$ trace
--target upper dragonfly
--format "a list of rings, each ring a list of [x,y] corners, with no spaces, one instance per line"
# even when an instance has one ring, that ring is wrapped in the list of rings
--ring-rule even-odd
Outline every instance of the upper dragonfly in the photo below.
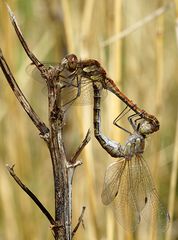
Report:
[[[64,100],[64,105],[72,103],[80,96],[81,92],[81,86],[91,82],[96,81],[101,83],[103,88],[112,92],[118,97],[130,108],[142,118],[149,122],[153,132],[158,131],[159,127],[159,121],[154,116],[149,114],[145,111],[141,109],[122,93],[111,79],[107,77],[105,70],[103,69],[98,61],[93,59],[83,60],[78,60],[77,56],[73,54],[67,55],[58,65],[54,66],[47,67],[37,59],[35,55],[31,52],[26,42],[18,25],[14,14],[8,5],[6,3],[11,20],[12,24],[21,43],[25,51],[32,62],[38,69],[45,80],[48,86],[48,90],[50,95],[50,87],[55,88],[55,93],[53,90],[53,94],[60,95],[59,98],[62,98],[61,94],[57,93],[62,93],[61,89],[66,89],[73,87],[77,88],[77,92],[76,96],[65,103]],[[64,99],[66,94],[63,95]],[[50,83],[53,82],[53,84]]]
[[[121,158],[110,164],[107,169],[105,175],[103,188],[101,197],[104,204],[107,205],[112,204],[115,216],[118,222],[122,225],[124,229],[131,231],[135,231],[137,226],[140,222],[142,217],[149,223],[154,223],[154,227],[157,227],[157,230],[166,231],[168,227],[170,220],[169,214],[161,202],[153,182],[149,168],[142,155],[143,155],[145,144],[145,139],[147,135],[152,133],[152,127],[149,121],[138,118],[138,114],[131,115],[128,119],[134,131],[129,136],[124,146],[117,142],[110,139],[102,134],[101,127],[100,106],[101,90],[102,86],[99,84],[93,83],[94,91],[94,130],[95,136],[101,145],[112,157]],[[137,119],[133,120],[136,115]]]
[[[41,68],[41,74],[48,84],[54,79],[59,86],[62,90],[62,97],[65,106],[66,105],[73,103],[81,94],[84,90],[86,88],[90,85],[92,90],[92,82],[100,82],[102,86],[102,89],[105,89],[115,94],[119,98],[130,108],[142,118],[150,122],[150,126],[153,132],[157,131],[159,128],[159,122],[156,117],[152,115],[141,109],[129,99],[126,95],[122,93],[114,82],[114,81],[109,78],[106,73],[104,69],[97,60],[93,59],[82,60],[78,60],[77,56],[73,54],[70,54],[63,58],[60,64],[53,66],[47,66],[43,65]],[[85,99],[87,100],[87,96]]]

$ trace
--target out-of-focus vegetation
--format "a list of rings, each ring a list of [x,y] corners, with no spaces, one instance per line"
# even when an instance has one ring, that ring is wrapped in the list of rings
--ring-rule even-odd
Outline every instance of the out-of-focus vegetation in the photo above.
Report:
[[[176,31],[176,2],[164,10],[162,14],[122,38],[108,42],[108,46],[103,46],[104,41],[141,21],[148,15],[153,16],[157,9],[166,5],[170,1],[156,0],[101,0],[97,1],[89,0],[38,0],[34,1],[18,0],[7,1],[13,10],[27,42],[30,47],[40,60],[51,62],[58,62],[68,53],[74,53],[80,58],[97,58],[105,68],[109,75],[128,96],[142,108],[158,117],[161,126],[160,131],[151,136],[147,142],[147,147],[144,157],[148,162],[161,198],[167,207],[170,198],[175,198],[175,204],[178,200],[178,195],[174,187],[170,188],[170,178],[176,174],[175,162],[177,158],[176,141],[176,123],[178,119],[178,78],[177,74],[178,58]],[[48,222],[33,203],[9,176],[5,168],[5,163],[14,163],[16,173],[32,190],[52,213],[54,212],[53,181],[51,164],[46,146],[39,137],[35,128],[13,95],[1,71],[0,72],[0,130],[1,134],[0,149],[0,239],[13,240],[26,240],[53,239]],[[77,169],[74,179],[73,196],[73,225],[76,224],[83,205],[87,207],[84,217],[85,230],[81,226],[76,235],[76,239],[109,240],[155,239],[151,231],[146,231],[142,225],[133,236],[126,232],[115,222],[111,208],[103,207],[100,197],[105,169],[114,159],[108,156],[93,137],[91,142],[87,146],[81,157],[83,161],[83,165]],[[0,46],[19,84],[39,115],[47,122],[47,101],[43,89],[43,85],[29,76],[26,71],[26,67],[30,62],[23,50],[11,25],[5,7],[1,1],[0,6]],[[66,150],[69,155],[73,153],[89,127],[93,128],[92,123],[92,106],[80,106],[71,108],[66,119],[65,134]],[[122,108],[121,102],[109,93],[102,105],[102,126],[104,133],[114,139],[124,143],[127,136],[113,126],[112,121],[118,115]],[[170,204],[173,222],[171,240],[178,239],[178,207]],[[165,233],[159,239],[165,239]]]

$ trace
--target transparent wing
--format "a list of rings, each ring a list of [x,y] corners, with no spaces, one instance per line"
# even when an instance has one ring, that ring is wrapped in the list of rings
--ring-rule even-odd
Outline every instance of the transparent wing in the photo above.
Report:
[[[138,211],[141,212],[144,207],[145,207],[147,200],[147,190],[146,190],[144,182],[145,176],[142,168],[143,168],[141,160],[143,160],[142,159],[141,155],[137,155],[133,157],[131,161],[128,162],[129,177],[130,185],[130,190],[132,193],[134,199],[135,205]]]
[[[125,167],[125,160],[120,160],[122,161],[116,161],[109,165],[107,169],[105,174],[103,188],[102,192],[101,197],[103,204],[107,205],[111,203],[114,199],[118,193],[120,181]]]
[[[41,75],[40,71],[38,70],[36,66],[32,63],[30,63],[26,68],[25,70],[26,72],[32,79],[41,83],[44,84],[45,87],[45,82]],[[44,65],[48,67],[51,66],[56,66],[59,64],[57,63],[53,63],[43,62]]]
[[[141,213],[142,214],[144,219],[150,224],[150,223],[154,224],[155,228],[159,231],[166,231],[168,228],[170,222],[170,218],[169,214],[161,201],[159,197],[156,189],[148,166],[145,160],[140,155],[139,160],[140,165],[141,163],[142,173],[142,181],[141,183],[145,189],[146,195],[146,204]]]
[[[62,97],[64,105],[69,104],[67,103],[73,101],[73,104],[76,105],[85,105],[90,104],[92,103],[93,93],[92,83],[91,80],[84,78],[80,76],[77,76],[73,79],[72,84],[66,85],[67,86],[62,89]]]
[[[114,214],[118,222],[122,225],[124,229],[131,231],[135,231],[137,226],[140,222],[141,218],[140,215],[147,206],[151,206],[152,212],[148,211],[147,215],[155,215],[155,206],[152,205],[158,202],[158,196],[155,191],[155,189],[152,182],[150,173],[146,164],[144,160],[141,155],[137,155],[131,159],[124,159],[124,161],[118,161],[111,164],[106,171],[106,173],[104,181],[104,185],[102,193],[102,200],[105,205],[112,203]],[[164,221],[166,221],[165,214],[164,212],[163,223],[161,224],[165,226]],[[160,206],[160,200],[159,203]],[[158,218],[159,221],[159,215]]]
[[[115,216],[117,220],[121,225],[125,229],[128,231],[135,231],[137,226],[140,222],[140,213],[137,202],[139,198],[140,199],[140,195],[139,197],[136,194],[137,189],[135,187],[137,184],[138,180],[138,176],[140,177],[137,171],[138,170],[136,165],[135,164],[134,158],[133,158],[129,160],[125,159],[125,167],[123,172],[120,178],[120,181],[117,195],[113,202],[113,208]]]
[[[103,189],[101,197],[102,197],[102,201],[105,205],[112,204],[114,214],[118,222],[122,225],[124,229],[134,232],[141,219],[140,215],[150,224],[155,227],[158,231],[166,231],[169,225],[170,219],[169,215],[166,209],[162,203],[159,197],[153,182],[149,168],[146,162],[141,155],[137,155],[130,159],[126,159],[112,163],[106,171]]]
[[[72,84],[65,87],[62,91],[62,97],[64,104],[65,105],[73,100],[74,100],[73,104],[76,105],[85,105],[92,104],[94,99],[93,92],[92,80],[81,76],[76,76],[74,80],[73,78]],[[106,98],[107,94],[107,92],[104,88],[101,93],[101,99],[102,101]]]
[[[62,88],[62,93],[63,105],[68,105],[66,104],[71,103],[74,105],[85,105],[92,104],[93,102],[93,94],[92,79],[87,78],[80,76],[76,74],[71,75],[71,73],[67,71],[63,70],[60,77],[60,82],[66,87]],[[26,69],[27,74],[32,77],[32,79],[39,82],[43,84],[44,86],[42,89],[43,94],[47,96],[47,89],[46,84],[39,71],[33,64],[29,64]],[[44,65],[48,67],[53,66],[53,67],[58,66],[58,63],[44,63]],[[107,91],[103,89],[102,94],[102,101],[107,95]]]

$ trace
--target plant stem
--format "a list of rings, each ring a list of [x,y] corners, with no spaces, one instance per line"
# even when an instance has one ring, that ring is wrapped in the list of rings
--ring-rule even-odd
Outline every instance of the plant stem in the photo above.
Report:
[[[90,131],[88,131],[87,135],[74,154],[72,158],[68,161],[67,160],[64,148],[63,133],[64,119],[65,113],[61,95],[61,87],[59,86],[60,74],[63,68],[49,68],[42,64],[30,50],[24,38],[16,20],[15,16],[8,5],[6,4],[11,20],[12,24],[21,43],[25,51],[32,62],[37,67],[48,87],[48,99],[49,129],[41,120],[28,102],[22,91],[17,84],[15,79],[12,74],[0,49],[0,66],[7,80],[15,95],[37,128],[40,132],[40,136],[46,141],[50,154],[52,163],[54,182],[55,204],[55,219],[50,215],[48,211],[37,198],[21,181],[15,174],[12,167],[8,167],[9,172],[14,179],[21,187],[33,200],[43,213],[48,219],[52,225],[51,229],[52,229],[55,240],[71,240],[73,235],[72,232],[72,181],[75,168],[81,164],[77,159],[79,155],[90,139]],[[75,233],[80,225],[79,223],[76,229],[75,227]]]

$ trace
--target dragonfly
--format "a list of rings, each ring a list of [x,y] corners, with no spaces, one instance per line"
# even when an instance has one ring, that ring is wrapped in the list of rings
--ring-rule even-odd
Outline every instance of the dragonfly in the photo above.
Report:
[[[130,231],[135,231],[142,219],[144,219],[150,224],[154,222],[154,226],[160,231],[166,231],[168,228],[170,220],[170,216],[159,197],[152,178],[151,173],[147,164],[143,157],[146,136],[154,132],[149,121],[142,119],[136,114],[130,115],[128,119],[133,130],[130,134],[124,146],[115,141],[110,139],[102,133],[101,128],[100,103],[102,86],[99,84],[93,83],[94,93],[94,116],[93,120],[94,126],[94,133],[101,146],[113,157],[118,159],[118,160],[110,164],[106,170],[101,198],[104,205],[112,205],[113,211],[116,219],[125,230]]]
[[[144,110],[140,108],[134,103],[123,93],[122,93],[113,80],[108,77],[106,72],[99,62],[97,60],[93,59],[79,60],[75,54],[69,54],[64,57],[60,63],[54,66],[47,66],[43,65],[41,69],[41,73],[42,77],[46,80],[47,84],[54,78],[62,92],[62,98],[65,106],[73,104],[81,95],[82,93],[86,91],[91,93],[93,90],[92,86],[93,82],[97,82],[101,83],[102,89],[109,91],[116,95],[120,99],[131,109],[142,118],[148,121],[153,131],[155,132],[159,130],[159,122],[156,117],[148,113]],[[87,103],[88,96],[84,98]],[[92,94],[86,94],[91,95]]]

